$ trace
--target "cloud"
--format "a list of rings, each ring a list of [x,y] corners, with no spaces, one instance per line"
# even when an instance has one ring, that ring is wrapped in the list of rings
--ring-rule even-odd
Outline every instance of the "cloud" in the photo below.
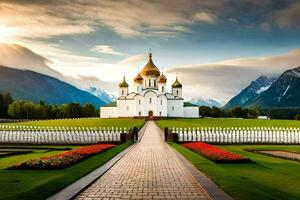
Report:
[[[274,17],[276,22],[281,28],[290,27],[295,27],[293,26],[299,27],[300,25],[300,2],[298,1],[296,1],[286,8],[276,12]]]
[[[204,22],[210,24],[216,24],[217,22],[217,18],[214,14],[205,12],[199,12],[195,14],[194,13],[193,20],[196,22]]]
[[[254,58],[244,58],[228,60],[211,64],[195,65],[189,65],[173,67],[168,69],[167,72],[172,74],[177,73],[184,86],[184,94],[188,97],[193,97],[212,98],[223,102],[227,101],[248,85],[252,81],[261,75],[270,75],[279,74],[286,70],[299,66],[300,60],[300,49],[296,49],[286,54],[273,56]]]
[[[262,22],[260,26],[261,28],[264,32],[269,32],[271,27],[270,27],[269,23],[265,22],[263,24]]]
[[[29,49],[17,44],[0,44],[0,65],[11,67],[24,70],[30,70],[59,78],[61,78],[62,75],[56,71],[47,66],[53,62],[44,57],[37,54]]]
[[[94,51],[100,53],[106,54],[119,55],[126,55],[126,54],[116,51],[111,47],[113,46],[105,45],[96,45],[89,50]]]
[[[188,26],[194,22],[215,23],[216,19],[216,15],[210,14],[220,11],[224,5],[225,0],[216,1],[200,0],[202,1],[186,0],[154,1],[143,0],[139,1],[133,0],[125,0],[109,1],[111,0],[95,1],[68,0],[60,1],[42,1],[17,0],[13,1],[4,1],[0,2],[0,24],[4,24],[8,27],[18,29],[16,34],[11,37],[34,38],[47,38],[55,36],[64,35],[84,34],[93,32],[99,29],[107,28],[124,37],[132,37],[136,36],[143,37],[160,37],[165,38],[172,37],[183,32],[190,32]]]

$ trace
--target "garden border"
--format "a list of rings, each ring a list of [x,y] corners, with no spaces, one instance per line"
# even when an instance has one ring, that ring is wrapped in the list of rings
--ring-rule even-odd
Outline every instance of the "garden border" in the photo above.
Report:
[[[74,182],[57,193],[47,198],[47,200],[68,200],[73,199],[85,189],[97,180],[103,175],[112,167],[124,156],[132,149],[134,148],[135,144],[132,144],[103,165],[102,166],[98,168]],[[147,125],[147,121],[139,131],[140,134],[141,132],[141,136],[142,138],[145,128],[143,128]]]
[[[199,170],[192,164],[182,155],[175,149],[169,146],[171,149],[179,159],[184,166],[193,176],[196,180],[209,195],[210,196],[212,200],[233,200],[233,198],[226,193],[210,179],[203,173]]]

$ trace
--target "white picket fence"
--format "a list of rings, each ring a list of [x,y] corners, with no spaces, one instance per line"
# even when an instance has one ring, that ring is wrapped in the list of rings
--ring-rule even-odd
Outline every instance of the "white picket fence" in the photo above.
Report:
[[[54,127],[48,129],[44,127],[33,127],[31,131],[30,127],[26,127],[23,129],[17,130],[16,127],[8,129],[5,126],[3,131],[0,126],[0,144],[13,144],[11,143],[20,144],[92,144],[102,142],[121,142],[121,133],[127,133],[130,131],[125,128],[103,127],[97,128],[71,127],[67,128],[63,127]]]
[[[214,127],[205,127],[201,128],[172,128],[170,133],[178,133],[178,141],[182,142],[201,141],[210,143],[221,144],[283,144],[300,144],[300,128],[289,128],[267,127],[248,127],[238,128],[232,127],[228,128]]]

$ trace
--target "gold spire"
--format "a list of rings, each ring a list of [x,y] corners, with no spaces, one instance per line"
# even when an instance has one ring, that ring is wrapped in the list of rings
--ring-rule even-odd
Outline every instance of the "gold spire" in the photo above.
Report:
[[[160,72],[158,68],[157,68],[153,62],[152,58],[152,54],[150,51],[149,56],[148,63],[145,65],[140,73],[143,76],[153,75],[154,76],[160,76]]]
[[[182,86],[182,84],[178,81],[178,77],[176,75],[176,80],[175,81],[172,85],[172,88],[181,88]]]
[[[167,81],[167,79],[163,73],[158,77],[158,82],[161,83],[166,83]]]
[[[134,77],[134,82],[137,83],[142,84],[143,82],[143,78],[140,74],[139,72],[135,78]]]
[[[123,76],[123,80],[119,85],[119,87],[128,87],[129,86],[125,80],[125,76]]]

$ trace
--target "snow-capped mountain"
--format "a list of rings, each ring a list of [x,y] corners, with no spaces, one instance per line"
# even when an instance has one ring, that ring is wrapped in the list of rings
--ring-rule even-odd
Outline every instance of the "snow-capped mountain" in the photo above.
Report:
[[[216,107],[220,107],[221,105],[221,103],[215,100],[211,99],[205,99],[198,97],[200,98],[193,98],[188,102],[192,102],[190,103],[200,106],[207,106],[211,107],[215,106]]]
[[[263,92],[269,89],[269,88],[276,79],[276,77],[259,76],[255,81],[252,81],[250,85],[244,89],[237,95],[230,100],[223,108],[227,109],[231,109],[235,107],[243,107],[247,102]]]
[[[91,87],[87,89],[88,92],[97,97],[101,100],[106,103],[109,103],[116,100],[116,97],[113,95],[107,93],[103,90],[99,88],[93,87]]]
[[[264,92],[263,92],[245,104],[246,107],[269,108],[289,108],[300,107],[300,67],[298,67],[293,69],[285,71],[270,87],[269,89]]]

